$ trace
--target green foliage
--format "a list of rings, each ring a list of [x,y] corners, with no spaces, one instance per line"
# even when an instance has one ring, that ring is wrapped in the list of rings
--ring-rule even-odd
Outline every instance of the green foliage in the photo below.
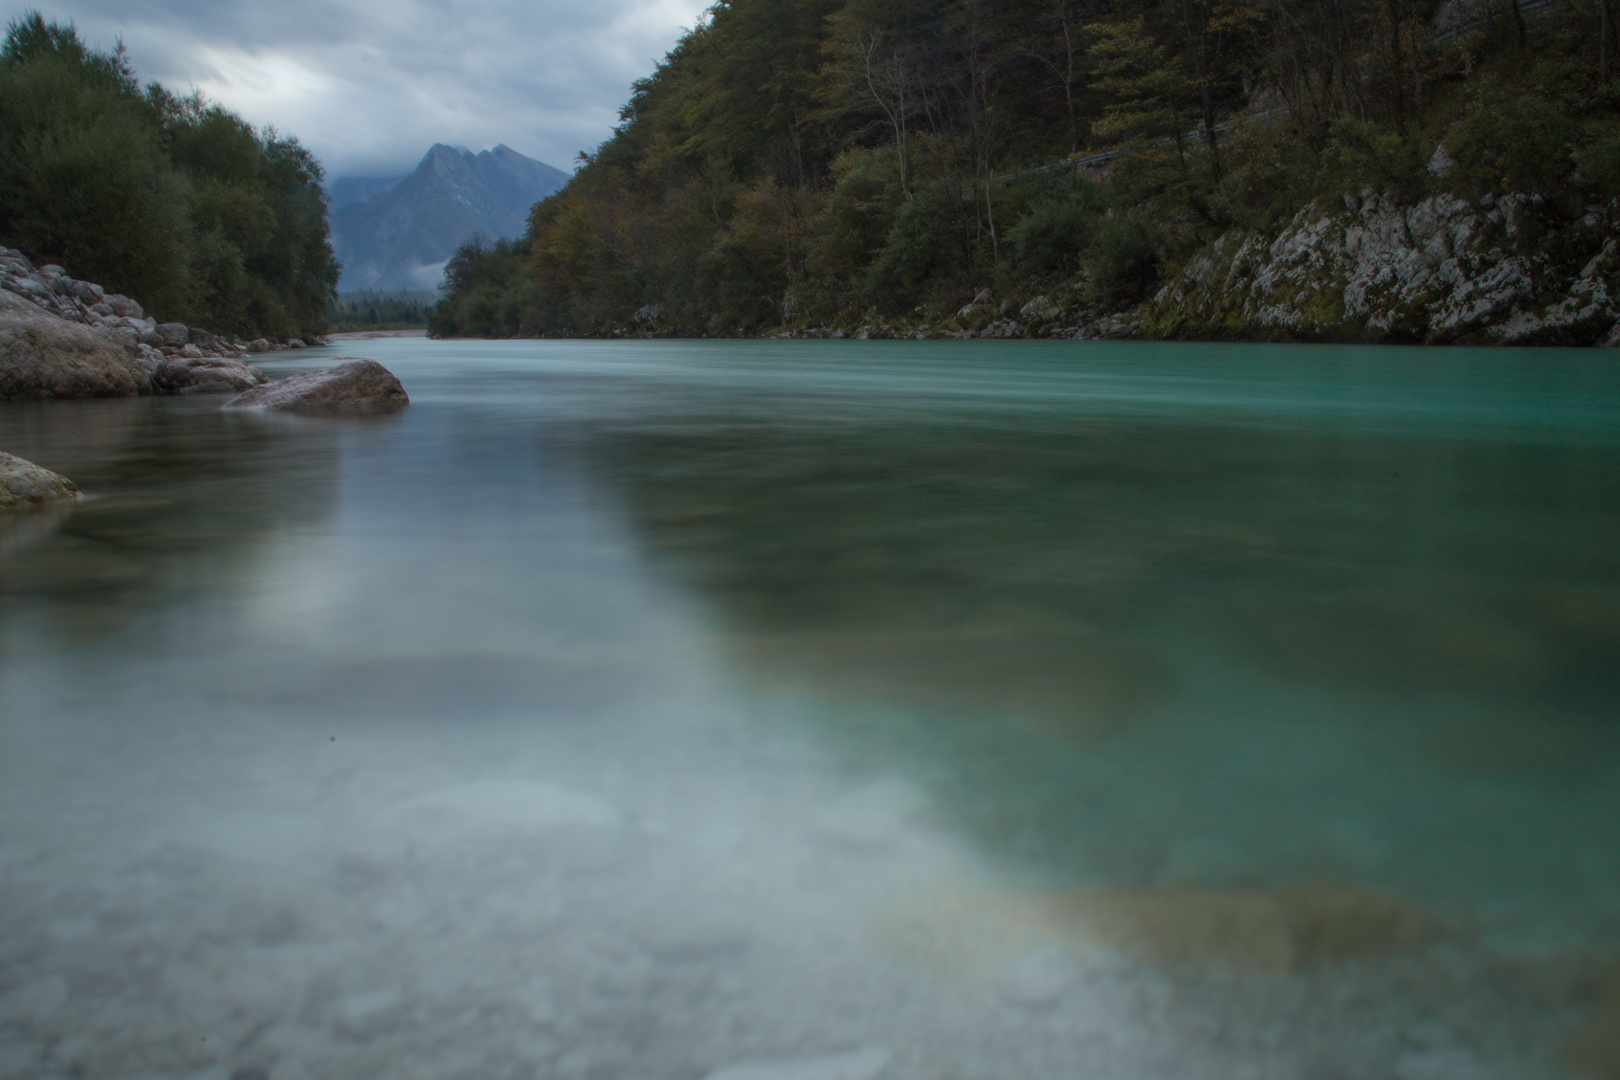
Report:
[[[1094,239],[1102,209],[1100,195],[1095,184],[1078,180],[1066,190],[1036,201],[1008,232],[1013,249],[1013,265],[1024,274],[1039,277],[1073,273],[1080,268],[1080,259]]]
[[[142,92],[121,47],[109,55],[85,47],[74,31],[30,13],[12,22],[0,51],[0,237],[42,261],[59,262],[77,277],[135,297],[156,316],[239,336],[306,336],[322,332],[338,272],[328,240],[320,166],[296,141],[256,131],[240,118],[195,96],[178,99],[153,83]]]
[[[1565,110],[1538,94],[1517,92],[1491,80],[1480,87],[1467,112],[1447,136],[1446,147],[1472,187],[1495,192],[1529,192],[1552,196],[1561,190],[1573,167],[1572,154],[1575,130]]]
[[[522,305],[530,278],[524,273],[529,253],[523,246],[504,240],[491,244],[486,237],[475,236],[460,247],[446,264],[444,297],[426,316],[429,334],[436,337],[509,337],[526,336]]]
[[[430,293],[361,291],[340,295],[329,310],[327,318],[334,332],[426,328],[430,307]]]
[[[1596,140],[1579,157],[1580,178],[1582,185],[1605,199],[1620,198],[1620,135],[1609,135]]]
[[[1083,260],[1089,276],[1087,292],[1107,308],[1117,308],[1143,299],[1157,281],[1159,257],[1152,235],[1137,215],[1117,212],[1104,217],[1098,229],[1095,240],[1087,249]]]
[[[931,277],[949,277],[959,266],[960,239],[957,234],[962,223],[954,212],[952,193],[938,185],[933,185],[900,205],[882,247],[870,265],[865,295],[884,313],[893,314],[905,310],[924,298],[924,285]]]
[[[569,188],[536,207],[521,245],[472,252],[480,271],[455,279],[434,317],[447,334],[761,333],[783,324],[843,326],[955,312],[987,283],[1006,296],[1060,296],[1071,310],[1119,309],[1150,295],[1166,266],[1180,265],[1230,227],[1269,231],[1315,200],[1370,188],[1411,199],[1442,185],[1473,194],[1511,189],[1551,193],[1578,176],[1583,195],[1610,197],[1620,189],[1619,87],[1606,73],[1584,8],[1560,4],[1529,12],[1529,48],[1505,22],[1450,35],[1433,23],[1442,6],[1365,0],[997,0],[721,0],[636,89],[613,136],[586,159]],[[1457,163],[1444,179],[1425,167],[1442,141]],[[1570,213],[1571,199],[1545,200],[1546,213]],[[657,321],[631,319],[652,304]]]
[[[1366,188],[1395,191],[1404,196],[1416,194],[1424,185],[1425,169],[1418,148],[1412,140],[1376,122],[1341,117],[1331,125],[1328,144],[1322,153],[1322,179],[1326,188],[1336,193],[1357,192]]]

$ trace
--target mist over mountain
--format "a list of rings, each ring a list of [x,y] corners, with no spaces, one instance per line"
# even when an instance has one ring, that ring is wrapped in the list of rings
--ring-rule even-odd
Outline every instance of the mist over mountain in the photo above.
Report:
[[[347,176],[336,179],[331,185],[328,193],[331,201],[331,210],[336,210],[349,205],[368,201],[372,198],[389,190],[408,174],[397,174],[392,176],[376,177]]]
[[[475,154],[463,148],[434,144],[414,171],[402,178],[342,177],[332,183],[331,233],[334,250],[343,268],[341,287],[345,290],[435,289],[439,284],[445,262],[460,244],[478,232],[496,238],[515,238],[523,233],[531,205],[562,188],[571,179],[567,173],[523,155],[504,145]]]

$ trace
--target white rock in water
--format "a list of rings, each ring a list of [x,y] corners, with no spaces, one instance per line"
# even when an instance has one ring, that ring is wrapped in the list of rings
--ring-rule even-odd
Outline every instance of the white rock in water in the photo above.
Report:
[[[1079,980],[1080,965],[1067,950],[1058,945],[1032,952],[1013,969],[1004,985],[1004,994],[1012,1003],[1028,1006],[1048,1005],[1054,1002]]]
[[[855,1052],[798,1059],[783,1059],[746,1062],[724,1068],[710,1074],[707,1080],[874,1080],[885,1068],[890,1058],[889,1052],[881,1049],[869,1049]]]

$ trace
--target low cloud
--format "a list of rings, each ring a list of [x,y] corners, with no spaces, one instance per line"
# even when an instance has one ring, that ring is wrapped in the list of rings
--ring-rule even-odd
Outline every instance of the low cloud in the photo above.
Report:
[[[708,5],[702,0],[329,0],[317,4],[308,0],[88,0],[70,7],[46,3],[9,7],[8,18],[35,6],[49,19],[76,22],[84,39],[108,49],[121,37],[141,77],[182,92],[193,86],[254,122],[295,136],[321,158],[331,176],[387,174],[409,170],[434,141],[483,149],[501,143],[569,171],[579,151],[592,149],[608,136],[633,80],[646,74]]]

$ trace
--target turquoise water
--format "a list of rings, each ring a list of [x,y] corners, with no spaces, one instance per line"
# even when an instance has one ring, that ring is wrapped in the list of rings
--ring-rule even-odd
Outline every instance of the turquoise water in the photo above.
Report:
[[[0,447],[72,476],[87,496],[69,511],[0,525],[0,1076],[548,1076],[832,1080],[836,1077],[1376,1077],[1403,1080],[1620,1075],[1620,723],[1620,378],[1609,356],[1586,352],[1014,343],[744,342],[436,342],[385,338],[278,359],[272,373],[365,355],[398,372],[414,402],[403,416],[365,421],[223,415],[212,398],[0,405]]]

